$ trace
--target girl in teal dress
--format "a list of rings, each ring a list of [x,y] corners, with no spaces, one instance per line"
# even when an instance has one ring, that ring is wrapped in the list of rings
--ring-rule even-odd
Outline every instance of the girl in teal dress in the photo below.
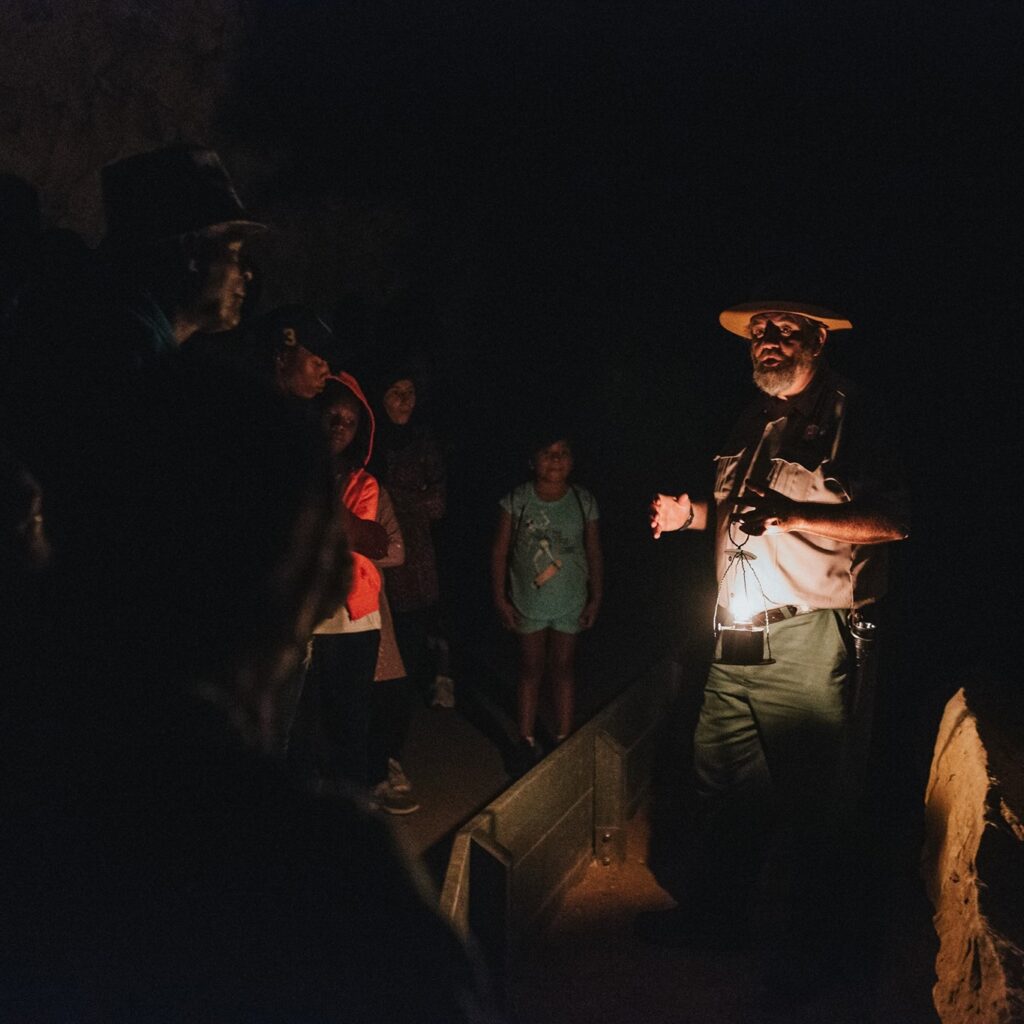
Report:
[[[589,491],[568,481],[573,467],[572,447],[565,435],[552,435],[534,447],[530,463],[535,478],[512,490],[501,499],[498,525],[492,549],[492,578],[494,603],[503,627],[518,634],[520,651],[517,691],[519,739],[513,771],[525,770],[543,755],[535,737],[540,686],[546,665],[549,669],[557,731],[556,742],[563,740],[572,729],[574,706],[574,656],[578,633],[594,625],[601,602],[603,576],[597,504]]]

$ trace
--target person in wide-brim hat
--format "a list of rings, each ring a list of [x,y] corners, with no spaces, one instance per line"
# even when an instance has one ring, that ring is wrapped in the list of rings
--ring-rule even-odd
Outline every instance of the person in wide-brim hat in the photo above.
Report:
[[[177,145],[131,156],[109,164],[100,172],[108,240],[133,244],[152,243],[190,233],[252,235],[266,230],[266,226],[252,218],[244,207],[218,154],[213,150],[197,146]]]
[[[750,339],[749,327],[752,318],[761,314],[773,312],[796,314],[818,323],[832,331],[853,328],[850,320],[830,310],[804,302],[796,302],[789,300],[772,299],[738,304],[730,307],[720,313],[718,322],[728,331],[741,337]]]
[[[828,365],[825,353],[831,333],[852,328],[850,319],[818,304],[770,298],[736,304],[719,313],[721,327],[746,341],[756,394],[716,450],[714,484],[710,495],[656,493],[648,509],[652,534],[710,529],[714,531],[716,603],[711,661],[693,741],[693,797],[683,843],[673,856],[663,847],[653,867],[665,888],[679,887],[677,907],[638,914],[633,930],[644,942],[675,947],[739,949],[758,941],[759,880],[764,864],[784,861],[773,837],[784,836],[803,852],[797,868],[782,871],[789,895],[782,938],[818,969],[829,967],[816,951],[836,948],[846,924],[833,913],[836,893],[849,902],[845,874],[855,877],[860,866],[844,859],[858,844],[848,818],[835,809],[858,806],[869,758],[874,656],[887,588],[887,545],[907,537],[909,524],[906,490],[895,446],[876,404]],[[797,283],[796,288],[760,286],[760,295],[804,294],[816,297],[833,291]]]
[[[102,168],[101,181],[107,228],[102,249],[127,289],[152,297],[167,323],[157,322],[158,344],[180,344],[196,333],[220,333],[238,326],[249,277],[241,248],[249,238],[267,229],[245,209],[217,152],[203,146],[175,145],[119,159]]]

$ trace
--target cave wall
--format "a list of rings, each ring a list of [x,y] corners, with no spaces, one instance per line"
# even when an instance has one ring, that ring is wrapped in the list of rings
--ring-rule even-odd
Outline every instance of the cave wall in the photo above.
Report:
[[[299,300],[330,316],[337,303],[356,297],[371,318],[416,296],[428,296],[430,309],[420,317],[444,317],[444,308],[460,307],[464,320],[479,263],[470,250],[473,218],[464,216],[461,197],[412,194],[438,172],[422,157],[431,135],[422,125],[415,138],[403,128],[380,124],[370,100],[379,91],[364,67],[347,72],[354,59],[342,46],[350,30],[346,5],[300,8],[274,0],[14,0],[0,4],[0,172],[17,174],[38,188],[46,226],[70,228],[95,245],[104,231],[98,170],[108,161],[175,141],[201,142],[219,150],[245,204],[273,230],[253,247],[264,274],[263,308]],[[317,79],[332,54],[336,66],[327,80]],[[347,96],[357,81],[359,95]]]
[[[1024,1020],[1024,699],[1019,692],[987,691],[981,687],[961,689],[949,700],[938,732],[926,796],[927,841],[924,856],[924,877],[935,912],[933,921],[940,941],[933,998],[943,1024],[1004,1024]]]
[[[96,0],[87,4],[70,0],[10,0],[0,5],[0,170],[21,176],[39,188],[46,223],[75,230],[94,243],[103,229],[98,170],[111,160],[177,140],[221,143],[220,113],[231,94],[233,76],[249,30],[246,14],[238,0]]]

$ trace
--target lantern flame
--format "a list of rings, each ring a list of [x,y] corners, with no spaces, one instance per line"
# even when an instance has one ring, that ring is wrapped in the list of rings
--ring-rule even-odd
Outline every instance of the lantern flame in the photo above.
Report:
[[[744,587],[743,593],[732,593],[730,596],[730,611],[735,623],[750,623],[756,610],[754,602]]]

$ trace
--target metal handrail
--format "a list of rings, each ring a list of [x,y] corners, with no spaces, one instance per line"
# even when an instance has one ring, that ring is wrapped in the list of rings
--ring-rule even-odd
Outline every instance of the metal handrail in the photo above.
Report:
[[[464,936],[472,933],[499,981],[504,978],[524,936],[539,929],[556,910],[562,895],[580,878],[593,859],[608,866],[623,861],[625,854],[625,826],[649,789],[657,733],[679,688],[679,671],[674,662],[665,660],[652,667],[614,699],[604,709],[460,828],[454,839],[441,895],[440,910]]]

